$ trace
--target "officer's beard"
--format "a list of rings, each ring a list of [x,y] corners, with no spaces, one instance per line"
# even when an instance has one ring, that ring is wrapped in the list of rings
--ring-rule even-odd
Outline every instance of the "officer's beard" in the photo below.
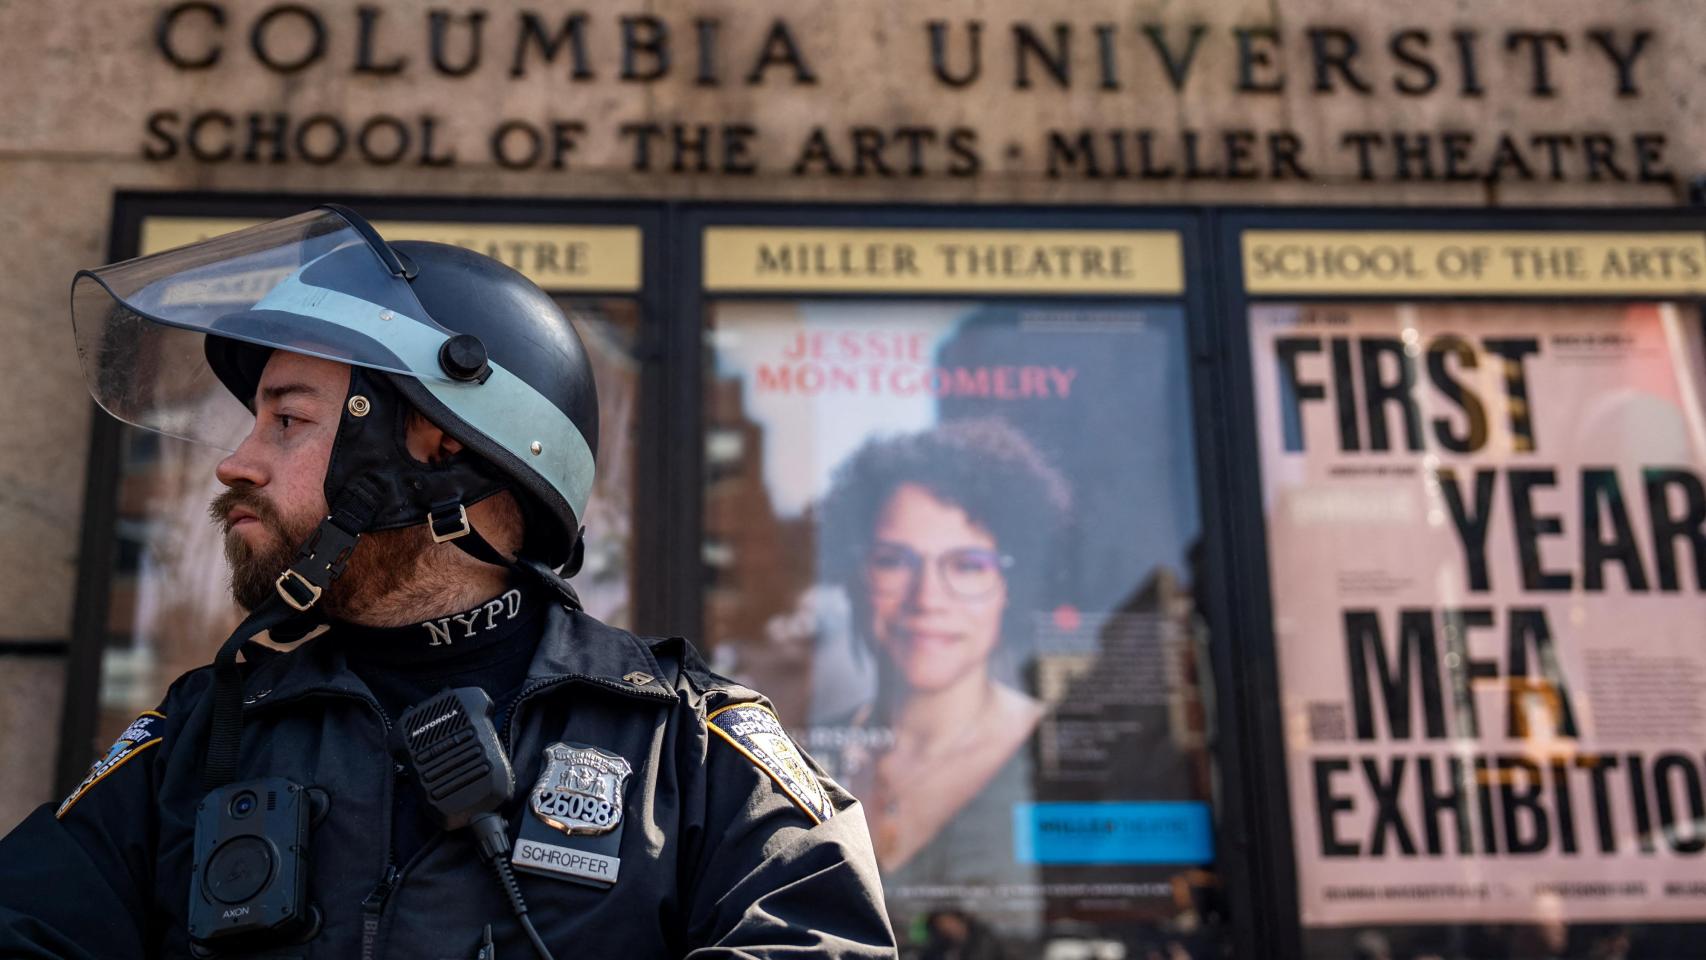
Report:
[[[224,533],[224,549],[230,568],[230,588],[235,602],[251,612],[276,594],[276,579],[293,563],[300,548],[324,519],[317,515],[292,520],[282,517],[271,502],[249,485],[238,484],[222,492],[210,503],[209,513]],[[364,534],[351,554],[344,573],[328,587],[318,606],[330,618],[364,623],[377,605],[410,607],[415,585],[424,585],[423,566],[433,542],[425,525]],[[250,512],[269,534],[258,547],[243,536],[234,534],[227,515],[238,506]]]

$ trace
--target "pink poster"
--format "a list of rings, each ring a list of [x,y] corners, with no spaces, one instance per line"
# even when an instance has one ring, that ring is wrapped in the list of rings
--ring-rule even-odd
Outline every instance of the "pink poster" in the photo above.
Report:
[[[1694,310],[1659,304],[1269,305],[1250,312],[1270,577],[1302,922],[1307,926],[1437,923],[1535,923],[1698,919],[1706,910],[1706,418],[1702,415],[1700,321]]]

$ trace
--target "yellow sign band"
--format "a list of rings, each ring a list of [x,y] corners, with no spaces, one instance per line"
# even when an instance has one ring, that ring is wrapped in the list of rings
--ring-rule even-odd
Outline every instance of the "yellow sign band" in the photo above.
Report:
[[[1245,289],[1251,294],[1487,295],[1686,295],[1706,292],[1706,234],[1691,232],[1536,232],[1286,231],[1250,230],[1241,235]]]
[[[1017,293],[1178,295],[1184,291],[1182,242],[1178,233],[1170,231],[865,229],[848,228],[710,227],[705,230],[703,262],[705,289],[714,292],[770,292]]]
[[[510,224],[467,222],[376,221],[372,224],[387,240],[423,240],[456,245],[490,256],[517,270],[544,289],[556,291],[596,290],[615,292],[638,292],[642,282],[642,233],[638,226],[574,224]],[[238,230],[263,221],[251,218],[210,218],[148,217],[141,226],[141,255],[147,255]]]

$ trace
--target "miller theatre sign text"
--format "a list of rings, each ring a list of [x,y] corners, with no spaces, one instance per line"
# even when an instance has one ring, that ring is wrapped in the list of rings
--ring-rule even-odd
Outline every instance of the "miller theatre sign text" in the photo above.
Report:
[[[1072,125],[1014,132],[957,124],[828,121],[802,127],[765,124],[763,110],[706,121],[689,117],[552,115],[494,117],[476,133],[457,128],[479,112],[342,114],[197,103],[158,106],[146,117],[140,149],[147,160],[253,164],[494,165],[509,169],[564,170],[587,163],[645,173],[878,177],[974,177],[992,170],[1040,171],[1050,178],[1120,181],[1258,180],[1673,182],[1666,137],[1657,130],[1585,128],[1561,109],[1547,127],[1530,129],[1358,127],[1310,140],[1288,127],[1217,126],[1186,116],[1177,126]],[[1453,98],[1478,115],[1497,117],[1501,103],[1556,101],[1565,83],[1637,102],[1653,84],[1664,36],[1639,25],[1585,29],[1408,26],[1375,34],[1332,25],[1211,27],[1201,22],[987,22],[964,18],[927,20],[887,43],[913,55],[893,58],[889,69],[918,69],[917,95],[944,103],[997,85],[1011,96],[1043,98],[1090,90],[1122,113],[1207,89],[1225,100],[1294,97],[1347,100]],[[848,97],[825,87],[823,66],[831,56],[851,56],[850,38],[806,35],[778,16],[734,32],[718,17],[535,8],[497,14],[478,7],[421,9],[406,5],[335,7],[283,2],[249,11],[212,0],[192,0],[160,7],[151,21],[157,61],[184,73],[338,74],[365,82],[442,83],[452,98],[467,81],[541,84],[567,92],[599,84],[747,88],[826,101],[825,118]]]

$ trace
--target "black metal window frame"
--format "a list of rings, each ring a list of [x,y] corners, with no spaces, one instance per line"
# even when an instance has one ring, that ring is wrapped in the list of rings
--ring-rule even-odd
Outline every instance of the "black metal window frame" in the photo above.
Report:
[[[1248,880],[1256,876],[1249,830],[1249,786],[1242,772],[1242,721],[1236,715],[1239,698],[1230,694],[1242,685],[1237,658],[1227,646],[1231,609],[1219,571],[1228,563],[1221,486],[1215,479],[1226,472],[1216,441],[1219,397],[1213,366],[1220,351],[1211,308],[1212,277],[1202,254],[1207,237],[1203,212],[1187,208],[1121,208],[808,204],[689,205],[672,225],[672,245],[681,252],[682,271],[668,356],[685,365],[670,372],[671,387],[680,401],[681,466],[671,474],[683,483],[668,503],[671,527],[686,541],[669,552],[678,564],[669,578],[691,606],[677,613],[696,632],[700,626],[702,565],[699,548],[703,532],[703,340],[706,306],[719,300],[792,300],[806,298],[842,302],[1015,301],[1073,303],[1137,307],[1166,305],[1182,307],[1186,326],[1196,468],[1204,550],[1201,592],[1208,608],[1200,612],[1209,622],[1217,740],[1211,751],[1221,778],[1213,812],[1217,868],[1226,884],[1236,956],[1257,956],[1262,938],[1256,888]],[[1173,231],[1180,237],[1184,286],[1180,295],[1112,295],[1105,293],[964,293],[768,291],[707,292],[702,279],[705,230],[716,227],[920,229],[985,230]]]

